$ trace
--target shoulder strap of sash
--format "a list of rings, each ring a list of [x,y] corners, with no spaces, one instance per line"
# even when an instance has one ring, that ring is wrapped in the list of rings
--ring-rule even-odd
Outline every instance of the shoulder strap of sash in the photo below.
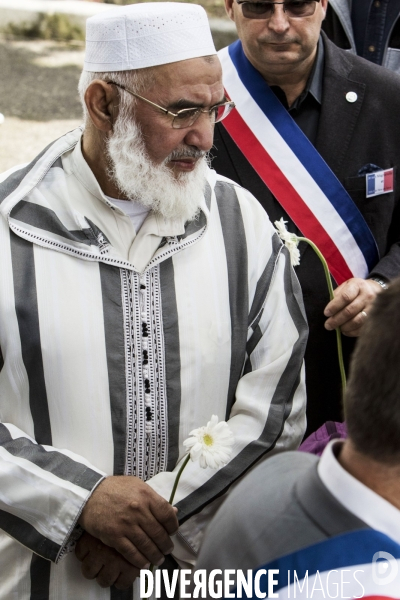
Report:
[[[258,71],[253,67],[244,54],[241,42],[237,42],[219,52],[224,74],[224,85],[228,96],[236,102],[236,108],[222,123],[238,147],[302,233],[317,245],[327,260],[331,274],[339,284],[352,277],[366,277],[378,261],[379,257],[375,240],[364,218],[343,186],[315,148],[303,133],[269,87]]]

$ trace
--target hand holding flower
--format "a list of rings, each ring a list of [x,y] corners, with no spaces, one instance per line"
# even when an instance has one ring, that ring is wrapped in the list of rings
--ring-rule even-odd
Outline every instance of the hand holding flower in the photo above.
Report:
[[[328,318],[325,324],[326,329],[331,330],[340,327],[341,332],[345,335],[351,337],[358,337],[365,322],[369,311],[377,295],[384,290],[376,281],[369,279],[355,278],[351,278],[337,287],[334,291],[334,299],[329,302],[325,309],[324,314]]]
[[[183,471],[191,458],[192,462],[199,462],[200,468],[209,468],[217,469],[227,464],[231,456],[234,437],[227,423],[224,421],[218,422],[218,415],[213,415],[207,425],[193,430],[189,433],[189,436],[183,443],[187,453],[177,474],[171,494],[168,502],[172,505],[178,484]],[[152,564],[149,569],[153,572],[154,567]]]

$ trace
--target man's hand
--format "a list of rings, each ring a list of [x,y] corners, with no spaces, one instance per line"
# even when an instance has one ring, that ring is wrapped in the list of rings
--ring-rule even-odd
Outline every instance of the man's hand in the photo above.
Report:
[[[107,546],[97,539],[85,532],[78,541],[75,549],[75,553],[78,559],[82,562],[81,569],[83,576],[88,579],[95,579],[100,586],[105,588],[114,585],[117,589],[122,590],[128,589],[133,582],[140,573],[140,570],[133,566],[128,562],[115,550]]]
[[[105,545],[113,548],[127,560],[130,564],[139,569],[151,563],[159,566],[164,560],[164,556],[172,552],[173,546],[170,536],[176,533],[178,529],[178,522],[175,509],[149,486],[138,478],[129,476],[110,476],[103,480],[95,490],[83,509],[79,523],[88,533],[102,541]]]
[[[334,291],[334,299],[328,303],[324,311],[325,316],[329,317],[325,323],[325,328],[331,330],[340,327],[342,333],[347,336],[352,337],[356,337],[360,335],[362,327],[368,317],[363,312],[367,315],[377,295],[382,291],[382,287],[374,280],[366,280],[359,278],[351,278],[339,286]]]

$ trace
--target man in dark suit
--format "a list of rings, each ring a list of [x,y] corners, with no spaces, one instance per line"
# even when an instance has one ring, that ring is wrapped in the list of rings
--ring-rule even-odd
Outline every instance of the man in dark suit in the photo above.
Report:
[[[312,249],[304,243],[300,244],[301,261],[296,270],[302,287],[310,330],[306,359],[306,372],[308,403],[308,432],[314,431],[327,420],[342,420],[341,389],[334,328],[339,326],[344,335],[343,342],[346,366],[356,338],[368,318],[369,310],[375,298],[400,271],[400,170],[400,79],[397,75],[343,51],[330,42],[320,30],[327,8],[327,0],[309,2],[261,3],[225,0],[228,14],[235,21],[245,56],[266,82],[339,180],[362,215],[376,242],[380,256],[365,276],[350,278],[335,289],[335,300],[330,303],[322,266]],[[213,169],[236,181],[251,191],[268,213],[272,222],[283,217],[287,222],[289,231],[299,234],[299,229],[268,188],[222,124],[217,124],[215,133]],[[366,198],[366,176],[372,172],[381,172],[394,168],[394,179],[389,191]],[[293,16],[293,4],[306,6],[308,13],[313,8],[314,12],[303,17]]]
[[[367,321],[352,359],[351,374],[345,398],[349,437],[345,440],[334,440],[327,446],[321,458],[301,452],[288,452],[264,461],[239,483],[213,518],[206,532],[196,569],[230,569],[237,570],[276,569],[277,584],[273,591],[279,593],[279,598],[315,598],[398,597],[400,556],[400,382],[398,374],[400,354],[400,281],[399,277],[376,301]],[[309,595],[300,594],[293,576],[294,569],[302,587],[308,570]],[[340,595],[335,593],[335,585],[343,568],[348,583]],[[379,558],[389,559],[385,569],[377,569],[374,563]],[[326,594],[311,593],[315,576],[319,577],[317,590]]]

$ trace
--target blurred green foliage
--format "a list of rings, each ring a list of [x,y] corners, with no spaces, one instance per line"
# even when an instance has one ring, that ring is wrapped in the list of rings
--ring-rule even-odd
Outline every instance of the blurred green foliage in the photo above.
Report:
[[[61,41],[84,40],[84,30],[78,25],[71,22],[67,15],[57,13],[51,14],[39,13],[38,17],[33,22],[10,23],[4,28],[3,32],[7,35],[12,35],[13,37],[33,39],[40,39]]]
[[[205,9],[210,17],[221,18],[226,18],[225,5],[224,0],[174,0],[177,1],[199,4]],[[137,2],[155,1],[153,0],[103,0],[105,3],[121,5],[128,4],[139,3]]]

